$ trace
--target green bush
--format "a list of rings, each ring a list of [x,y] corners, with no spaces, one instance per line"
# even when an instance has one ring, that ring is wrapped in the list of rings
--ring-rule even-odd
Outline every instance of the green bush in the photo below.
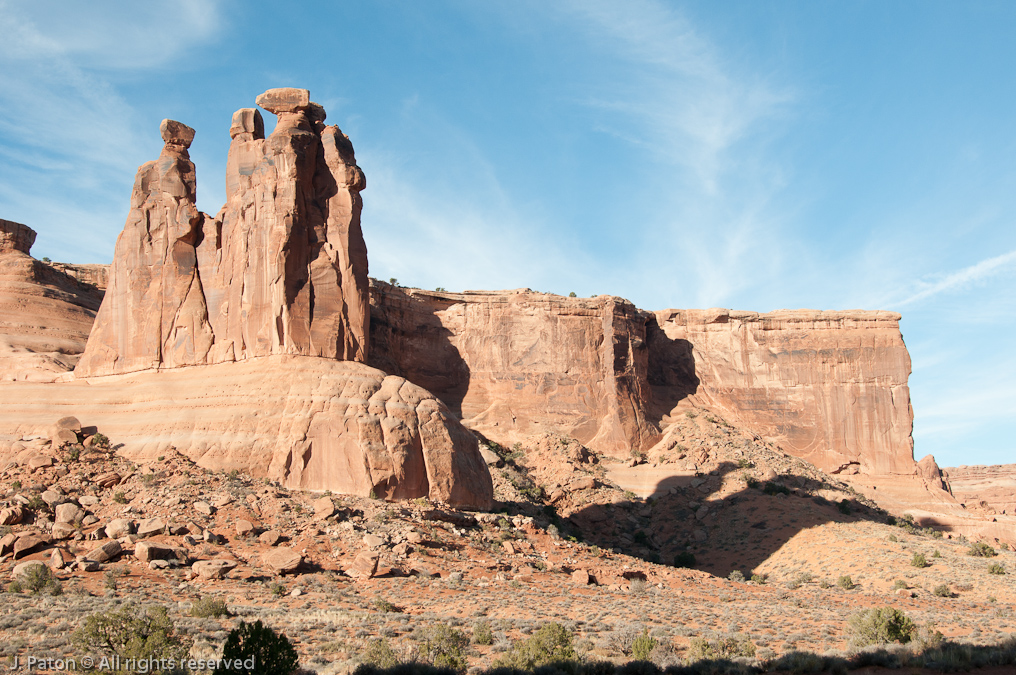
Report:
[[[689,551],[684,551],[675,555],[673,566],[677,568],[693,568],[696,563],[695,555]]]
[[[755,573],[757,574],[752,574],[751,582],[760,585],[764,585],[768,582],[768,578],[766,574],[759,574]]]
[[[1005,575],[1006,573],[1005,567],[999,563],[991,563],[988,568],[988,573],[995,575]]]
[[[362,663],[369,664],[379,669],[387,669],[395,667],[399,662],[398,656],[389,643],[387,639],[382,637],[370,641],[366,650],[359,656]]]
[[[918,626],[900,610],[887,606],[869,609],[852,616],[848,620],[848,633],[850,637],[850,646],[857,648],[861,648],[873,645],[885,645],[893,643],[909,643],[914,636]]]
[[[230,662],[230,667],[223,668],[226,672],[248,675],[290,675],[297,670],[299,664],[297,652],[287,637],[281,633],[277,633],[258,619],[254,624],[243,621],[229,633],[223,648],[222,658],[224,662]],[[253,669],[247,669],[244,661],[248,661],[253,657]]]
[[[925,556],[921,553],[914,553],[910,564],[917,568],[925,568],[929,566]]]
[[[902,579],[897,579],[894,583],[893,590],[905,589],[909,588],[908,584]]]
[[[702,638],[692,638],[690,642],[687,657],[689,662],[720,659],[745,658],[754,658],[756,654],[756,646],[746,634],[733,634],[714,640],[706,640]]]
[[[45,592],[51,595],[62,595],[62,587],[60,583],[47,565],[35,565],[30,567],[8,587],[8,591],[16,593],[27,592],[34,594]]]
[[[763,488],[764,494],[772,496],[779,494],[790,495],[790,490],[784,485],[771,482],[767,482]]]
[[[932,558],[936,558],[937,559],[943,557],[938,549],[935,549],[932,554]]]
[[[478,645],[489,645],[493,644],[493,633],[491,627],[490,622],[485,619],[476,622],[473,627],[472,634],[472,642]]]
[[[419,642],[419,652],[422,660],[439,668],[448,668],[458,671],[465,671],[467,664],[466,652],[468,648],[469,638],[462,632],[443,624],[436,624],[421,627],[414,631],[413,638]]]
[[[110,449],[110,442],[108,438],[104,434],[100,433],[96,433],[92,439],[92,447],[99,449],[106,450]]]
[[[732,570],[728,576],[728,580],[741,583],[745,582],[745,577],[743,573],[739,570]]]
[[[191,616],[203,618],[229,616],[228,607],[224,601],[210,598],[202,598],[192,603],[190,610]]]
[[[498,668],[504,667],[522,670],[528,670],[551,663],[576,659],[576,653],[572,645],[572,634],[555,621],[544,624],[527,639],[513,643],[512,647],[500,658],[494,662],[493,667]]]
[[[648,628],[645,628],[641,634],[633,640],[631,647],[631,655],[634,660],[643,661],[648,660],[651,652],[655,649],[659,642],[649,635]]]
[[[854,584],[851,577],[848,575],[843,575],[838,578],[837,582],[837,586],[846,590],[850,590],[854,588]]]
[[[128,501],[123,491],[118,491],[114,493],[114,502],[121,504],[126,504]]]
[[[72,635],[72,642],[79,648],[88,653],[97,653],[108,657],[117,656],[123,661],[134,660],[174,660],[178,662],[186,657],[191,647],[192,640],[178,635],[165,607],[157,605],[149,606],[142,609],[134,605],[126,605],[123,609],[90,615]]]
[[[943,584],[936,586],[933,590],[933,595],[940,597],[951,598],[953,594],[950,588],[947,584]]]
[[[991,546],[983,542],[976,542],[971,544],[967,552],[967,555],[977,557],[994,557],[998,554]]]

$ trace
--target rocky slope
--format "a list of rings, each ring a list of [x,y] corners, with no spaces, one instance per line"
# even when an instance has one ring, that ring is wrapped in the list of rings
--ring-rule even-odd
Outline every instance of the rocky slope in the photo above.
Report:
[[[52,381],[75,366],[83,350],[96,313],[102,300],[102,292],[97,288],[31,257],[29,252],[37,234],[25,225],[0,219],[0,380],[21,380]]]

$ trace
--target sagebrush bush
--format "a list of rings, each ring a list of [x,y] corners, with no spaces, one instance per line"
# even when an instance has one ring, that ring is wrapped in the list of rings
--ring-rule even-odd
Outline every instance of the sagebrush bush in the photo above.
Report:
[[[999,563],[991,563],[988,568],[988,573],[995,575],[1005,575],[1006,573],[1005,567]]]
[[[191,616],[202,618],[228,616],[230,615],[227,605],[224,601],[210,598],[202,598],[192,603],[190,610]]]
[[[905,644],[912,640],[917,629],[916,624],[901,611],[892,607],[886,606],[866,610],[852,616],[848,620],[848,633],[850,637],[850,646],[857,648],[861,648],[873,645],[885,645],[893,643]]]
[[[950,588],[947,584],[942,584],[937,586],[933,589],[933,593],[935,596],[942,597],[951,598],[953,594]]]
[[[121,609],[90,615],[73,634],[71,640],[78,647],[88,653],[97,653],[106,656],[119,656],[122,661],[133,660],[172,659],[178,662],[187,656],[193,641],[178,634],[165,606],[156,605],[140,608],[135,605],[127,605]]]
[[[457,671],[465,671],[467,664],[467,651],[469,643],[468,637],[462,632],[443,624],[434,624],[417,628],[413,633],[412,637],[419,642],[419,653],[423,661],[440,668],[450,668]]]
[[[837,582],[837,586],[846,590],[850,590],[854,588],[855,584],[853,583],[852,578],[848,575],[843,575],[838,578]]]
[[[928,563],[923,553],[917,553],[915,552],[913,556],[910,564],[914,567],[919,568],[924,568],[928,567]]]
[[[967,555],[977,557],[995,557],[997,553],[994,548],[984,542],[976,542],[971,544],[967,552]]]
[[[692,638],[688,647],[687,657],[690,662],[718,659],[747,658],[754,658],[756,654],[756,646],[746,634],[733,634],[712,640],[708,640],[701,638]]]
[[[573,660],[577,658],[576,653],[572,645],[572,634],[561,625],[555,622],[550,622],[544,624],[527,639],[513,643],[510,649],[492,665],[496,668],[513,668],[521,670],[528,670],[555,662]]]
[[[494,638],[491,626],[489,621],[485,619],[481,619],[474,623],[472,634],[472,640],[474,644],[481,645],[490,645],[494,643]]]
[[[387,639],[382,637],[375,639],[369,641],[367,649],[360,654],[360,659],[361,663],[372,665],[379,669],[387,669],[392,668],[399,664],[399,660],[398,656],[389,643]]]

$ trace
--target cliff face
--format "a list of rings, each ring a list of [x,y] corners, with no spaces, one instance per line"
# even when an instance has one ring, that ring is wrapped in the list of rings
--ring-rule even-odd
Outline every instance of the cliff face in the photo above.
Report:
[[[96,313],[102,300],[102,293],[96,288],[31,257],[29,253],[36,234],[30,227],[0,219],[0,380],[22,380],[51,381],[74,367],[83,350]]]
[[[504,444],[541,432],[563,433],[602,453],[620,456],[652,447],[678,408],[692,404],[712,410],[829,472],[914,475],[917,470],[912,454],[912,415],[907,384],[911,364],[898,327],[899,315],[887,312],[784,311],[767,314],[721,310],[665,310],[651,315],[615,297],[573,298],[519,291],[449,294],[397,288],[377,282],[372,286],[371,363],[426,386],[462,416],[465,424]]]
[[[1016,515],[1016,464],[950,467],[942,470],[945,479],[955,498],[969,509],[991,515],[999,514]]]
[[[403,376],[435,393],[471,427],[498,442],[506,445],[543,432],[565,434],[602,453],[623,457],[653,440],[659,430],[646,416],[648,354],[645,339],[646,315],[621,298],[602,296],[590,299],[567,298],[528,291],[445,293],[399,288],[376,280],[371,287],[370,365]]]
[[[661,338],[687,346],[693,358],[697,386],[690,401],[717,411],[736,423],[780,444],[784,449],[830,473],[913,474],[912,413],[907,382],[912,365],[899,329],[899,314],[884,312],[779,311],[766,314],[720,310],[666,310],[655,313],[659,332],[650,331],[650,361],[657,393],[667,391],[663,385],[675,378],[669,374],[673,366],[657,358]],[[685,377],[691,365],[683,363]]]

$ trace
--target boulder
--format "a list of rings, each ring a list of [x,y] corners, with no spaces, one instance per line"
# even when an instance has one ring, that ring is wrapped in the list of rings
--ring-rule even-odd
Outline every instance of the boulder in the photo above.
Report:
[[[106,536],[112,539],[118,539],[127,536],[133,532],[133,524],[129,519],[119,518],[110,521],[105,528]]]
[[[580,569],[572,572],[571,577],[574,582],[580,585],[589,585],[591,582],[591,577],[589,573],[585,570]]]
[[[136,533],[138,537],[143,538],[163,534],[167,531],[167,523],[161,518],[155,518],[147,519],[142,521],[138,524]]]
[[[238,536],[245,537],[253,533],[255,528],[254,524],[247,520],[243,519],[236,520],[235,528]]]
[[[194,510],[200,514],[204,516],[209,517],[213,514],[214,508],[206,502],[202,501],[198,501],[193,504]]]
[[[119,556],[122,552],[122,547],[119,541],[115,540],[111,540],[94,549],[85,555],[85,560],[98,563],[105,563]]]
[[[98,487],[109,489],[117,485],[121,482],[122,478],[117,472],[108,472],[99,475],[93,480]]]
[[[267,546],[275,546],[281,541],[281,535],[278,531],[270,530],[262,533],[259,538],[260,543]]]
[[[51,534],[54,540],[62,540],[70,538],[77,532],[77,528],[72,523],[57,522],[52,525]]]
[[[262,561],[264,565],[279,574],[283,574],[296,571],[302,562],[302,557],[299,552],[287,547],[278,547],[265,552],[262,556]]]
[[[336,511],[335,506],[331,498],[327,496],[323,496],[312,503],[314,510],[314,520],[324,520],[334,515]]]
[[[379,557],[377,553],[372,551],[361,551],[355,558],[350,568],[346,569],[346,574],[351,577],[361,579],[365,579],[373,577],[377,571],[378,567]]]
[[[40,547],[49,544],[51,540],[49,537],[31,533],[26,533],[19,536],[12,546],[14,560],[22,555],[30,553]]]
[[[57,505],[54,511],[54,519],[56,523],[74,523],[80,518],[84,518],[84,511],[77,505],[73,503],[68,502]]]
[[[22,520],[24,516],[24,509],[20,506],[13,506],[11,507],[0,510],[0,526],[5,526],[19,524]]]
[[[42,468],[47,468],[52,466],[56,463],[53,457],[46,455],[36,455],[27,460],[27,466],[32,470],[36,470]]]
[[[135,545],[134,554],[135,558],[142,562],[150,562],[154,560],[176,560],[182,563],[187,561],[187,552],[183,549],[176,547],[145,541],[140,541]]]
[[[382,537],[369,533],[363,536],[363,543],[370,548],[377,548],[382,546],[385,544],[385,540]]]
[[[200,578],[210,580],[224,578],[227,573],[237,567],[237,563],[232,560],[218,559],[212,560],[204,560],[195,562],[190,569]]]

